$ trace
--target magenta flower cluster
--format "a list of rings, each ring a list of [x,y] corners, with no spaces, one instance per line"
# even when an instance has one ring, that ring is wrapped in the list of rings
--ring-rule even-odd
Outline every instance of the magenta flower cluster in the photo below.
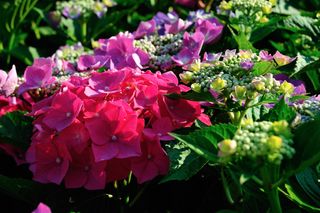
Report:
[[[35,129],[31,145],[26,154],[26,160],[30,165],[30,169],[33,173],[33,179],[43,183],[54,183],[59,184],[63,181],[67,188],[73,188],[84,187],[88,189],[103,189],[108,182],[125,178],[132,172],[140,183],[150,180],[158,175],[163,175],[167,173],[169,166],[169,160],[159,141],[172,140],[168,133],[178,128],[191,126],[195,120],[199,119],[208,124],[208,118],[203,114],[199,103],[181,99],[175,100],[168,98],[165,94],[172,93],[180,93],[190,88],[178,84],[178,79],[173,72],[159,73],[144,72],[139,69],[127,67],[123,69],[104,72],[92,72],[90,77],[73,76],[63,83],[60,89],[53,95],[34,104],[30,115],[35,118],[34,125]],[[37,64],[37,72],[42,73],[42,68],[48,65],[46,59],[41,59],[42,65]],[[51,81],[50,77],[45,77],[37,80],[39,86]],[[33,88],[32,84],[27,81],[21,87],[20,92],[24,91],[26,87]],[[34,68],[28,68],[26,74],[31,74]]]

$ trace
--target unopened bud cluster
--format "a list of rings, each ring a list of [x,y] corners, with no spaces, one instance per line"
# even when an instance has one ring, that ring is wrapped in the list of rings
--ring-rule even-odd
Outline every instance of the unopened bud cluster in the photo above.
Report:
[[[294,104],[294,108],[296,109],[299,114],[300,119],[300,123],[303,123],[308,122],[313,120],[317,117],[320,117],[320,100],[319,98],[311,97],[310,99],[306,100],[302,103],[298,103]]]
[[[71,62],[76,62],[80,56],[86,53],[84,49],[84,48],[80,42],[77,43],[73,45],[66,45],[61,47],[55,52],[54,57],[55,58],[62,60],[65,60]]]
[[[218,7],[221,12],[224,13],[230,14],[230,11],[232,11],[233,17],[237,17],[241,20],[246,20],[253,19],[253,21],[262,22],[268,22],[269,20],[266,15],[272,13],[272,9],[273,5],[272,1],[264,0],[235,0],[225,1],[225,0],[220,3],[219,7]],[[251,23],[246,23],[249,24]]]
[[[277,94],[287,94],[289,95],[293,93],[294,87],[292,84],[285,81],[281,83],[272,76],[271,72],[261,76],[254,76],[251,70],[256,62],[261,61],[261,58],[255,54],[241,51],[241,52],[230,56],[224,56],[222,61],[218,60],[211,62],[206,62],[200,63],[198,60],[189,66],[189,70],[181,74],[180,77],[183,82],[187,84],[191,83],[191,88],[196,92],[207,91],[212,90],[226,97],[232,97],[237,100],[254,99],[259,95],[268,93]]]
[[[87,17],[94,13],[100,18],[101,17],[107,12],[107,8],[116,5],[114,4],[116,3],[111,0],[98,1],[92,0],[79,0],[75,1],[71,0],[72,1],[58,1],[56,4],[56,9],[58,13],[62,14],[66,17],[72,19],[76,19],[82,17]]]
[[[150,57],[150,64],[149,66],[154,69],[169,69],[172,64],[172,60],[171,57],[178,53],[181,49],[183,45],[183,35],[180,33],[176,34],[174,34],[156,35],[147,36],[144,38],[139,40],[135,40],[134,44],[136,47],[141,49],[148,53]]]
[[[275,164],[280,164],[284,158],[291,159],[295,151],[291,146],[293,142],[292,137],[290,130],[286,121],[281,121],[271,122],[267,121],[255,122],[250,121],[248,122],[244,122],[241,129],[238,130],[232,140],[229,139],[221,141],[218,145],[219,149],[219,156],[223,158],[228,157],[235,160],[242,160],[249,159],[272,163]]]

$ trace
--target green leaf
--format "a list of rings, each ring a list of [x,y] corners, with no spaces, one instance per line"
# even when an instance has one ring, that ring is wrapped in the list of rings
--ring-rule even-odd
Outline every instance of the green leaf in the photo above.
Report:
[[[316,212],[320,211],[320,208],[312,206],[313,205],[309,204],[307,200],[300,190],[294,185],[291,184],[293,183],[289,183],[285,184],[286,193],[285,195],[291,200],[296,203],[303,208],[310,211]]]
[[[11,144],[22,149],[22,150],[26,150],[29,146],[32,134],[32,128],[33,130],[32,122],[32,118],[24,115],[24,113],[19,111],[14,111],[16,112],[11,112],[6,114],[0,118],[0,138],[6,143]]]
[[[191,150],[184,144],[180,142],[176,143],[171,143],[166,146],[166,150],[168,155],[170,159],[170,168],[169,173],[159,182],[162,183],[174,180],[187,180],[193,176],[199,171],[203,168],[203,167],[208,161]]]
[[[313,202],[317,204],[317,206],[320,206],[320,186],[318,180],[317,173],[311,168],[307,168],[307,169],[297,174],[296,177],[297,180],[300,185],[306,193],[313,201]]]
[[[30,180],[19,178],[10,178],[3,175],[0,175],[0,191],[12,197],[12,198],[20,200],[33,205],[37,205],[39,202],[44,200],[48,194],[48,192],[55,188],[57,186],[41,184]]]
[[[253,71],[252,71],[255,76],[258,76],[263,75],[267,73],[271,73],[275,68],[275,66],[273,62],[267,61],[260,61],[262,62],[255,63],[254,68],[253,66]]]
[[[306,72],[308,77],[311,81],[313,86],[316,91],[320,90],[320,77],[318,72],[316,71],[318,70],[309,70]]]
[[[304,70],[306,66],[310,65],[311,63],[315,61],[313,58],[306,56],[302,55],[299,53],[298,52],[297,57],[296,64],[294,70],[294,72],[289,76],[293,76],[299,73]]]
[[[299,172],[316,163],[320,162],[320,145],[319,141],[320,135],[320,120],[316,120],[309,122],[302,125],[295,131],[294,138],[294,148],[296,152],[293,158],[290,162],[290,167],[291,173],[295,173]]]
[[[272,18],[266,23],[258,25],[257,28],[255,28],[251,34],[250,38],[250,42],[254,43],[262,40],[277,29],[277,25],[279,21],[283,20],[283,17],[279,16],[281,17],[274,17]]]
[[[216,100],[212,95],[210,92],[202,92],[198,93],[193,91],[188,91],[190,92],[183,92],[180,94],[172,93],[174,94],[169,94],[166,96],[172,99],[185,99],[195,101],[201,101],[216,102]]]
[[[273,10],[274,13],[277,13],[287,15],[300,15],[300,11],[289,4],[289,2],[285,0],[278,0],[278,2],[276,6]]]
[[[295,16],[290,16],[284,20],[284,26],[286,27],[298,29],[303,31],[304,32],[313,36],[319,36],[320,34],[320,27],[314,24],[319,20],[313,18],[299,15],[293,15]]]
[[[197,130],[187,135],[181,135],[174,133],[169,134],[179,141],[187,145],[191,149],[199,155],[208,160],[213,162],[217,162],[218,158],[216,154],[218,150],[217,144],[222,140],[232,138],[237,128],[230,124],[220,124],[208,127]]]
[[[294,109],[293,109],[287,105],[283,97],[269,112],[268,114],[264,116],[264,119],[272,121],[286,120],[287,121],[290,123],[296,116]]]

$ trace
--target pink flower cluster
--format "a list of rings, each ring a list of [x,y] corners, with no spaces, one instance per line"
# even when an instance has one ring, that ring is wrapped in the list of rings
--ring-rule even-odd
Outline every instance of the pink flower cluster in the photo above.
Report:
[[[26,160],[30,165],[30,169],[33,173],[33,179],[43,183],[54,183],[59,184],[63,181],[67,188],[103,189],[108,182],[126,178],[131,171],[140,184],[157,176],[166,174],[169,167],[169,160],[159,141],[172,140],[168,133],[178,128],[191,126],[197,118],[208,124],[211,122],[203,113],[199,103],[181,99],[176,100],[168,98],[166,94],[187,91],[187,87],[178,84],[178,80],[173,72],[159,73],[143,72],[139,69],[125,68],[120,70],[108,71],[101,73],[94,71],[90,77],[84,78],[73,76],[67,81],[63,83],[59,91],[53,95],[34,104],[30,115],[35,117],[34,125],[35,129],[31,145],[26,154]]]

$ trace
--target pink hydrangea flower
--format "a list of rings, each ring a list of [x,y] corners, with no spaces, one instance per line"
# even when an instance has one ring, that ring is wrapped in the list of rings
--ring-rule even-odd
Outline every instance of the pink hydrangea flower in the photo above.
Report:
[[[159,139],[155,139],[151,140],[145,139],[142,143],[142,156],[138,157],[132,159],[131,164],[132,162],[132,171],[133,173],[137,178],[138,183],[142,183],[151,180],[155,177],[159,175],[164,175],[168,172],[169,168],[169,159],[167,155],[160,145],[160,143]]]
[[[94,190],[101,189],[105,188],[106,182],[106,167],[107,161],[95,162],[91,149],[89,147],[80,153],[75,152],[71,152],[72,160],[69,167],[68,171],[64,179],[65,185],[68,188],[78,188],[83,187],[90,190]]]
[[[35,210],[31,212],[34,213],[51,213],[51,209],[46,205],[43,203],[39,203],[39,204]]]
[[[48,141],[33,142],[29,148],[26,153],[26,160],[30,165],[30,169],[33,173],[33,179],[42,183],[53,183],[60,184],[68,171],[69,165],[71,158],[66,146],[64,144],[56,143],[52,142],[54,141],[46,140]]]
[[[274,59],[279,66],[283,66],[288,64],[295,60],[297,58],[291,58],[288,56],[281,54],[278,50],[273,56]]]
[[[195,0],[175,0],[176,3],[187,7],[191,7],[191,8],[196,6],[197,1]]]
[[[134,156],[139,156],[141,152],[140,145],[140,136],[139,132],[141,131],[141,121],[133,111],[126,111],[129,107],[126,102],[120,101],[114,102],[108,102],[104,104],[104,108],[96,112],[98,114],[94,117],[90,117],[86,119],[85,124],[87,128],[92,139],[92,147],[96,162],[97,161],[109,160],[113,158],[126,158]]]
[[[1,70],[0,71],[0,94],[2,93],[7,97],[14,93],[15,90],[17,85],[18,85],[18,77],[16,72],[16,68],[15,65],[13,65],[11,70],[8,73],[8,75],[5,71]]]
[[[79,98],[69,90],[64,91],[59,92],[61,93],[56,94],[54,98],[52,99],[52,103],[49,110],[48,110],[43,119],[43,123],[47,125],[49,127],[58,131],[60,131],[69,126],[75,120],[79,113],[82,107],[82,100]]]

